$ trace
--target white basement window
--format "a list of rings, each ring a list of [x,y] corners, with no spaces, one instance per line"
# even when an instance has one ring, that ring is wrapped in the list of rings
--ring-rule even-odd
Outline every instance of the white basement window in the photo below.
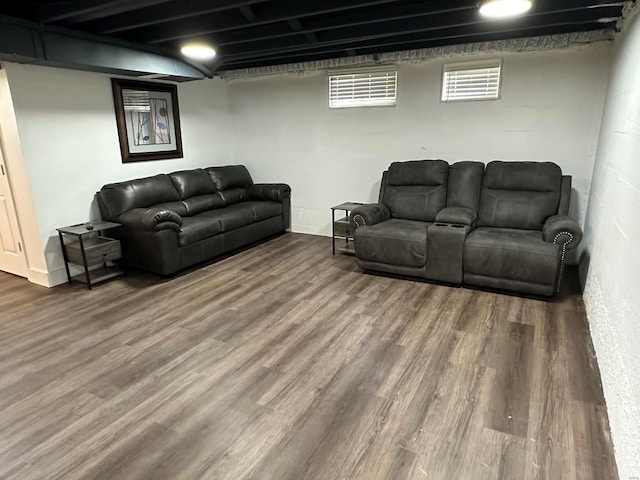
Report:
[[[329,73],[329,108],[335,108],[386,106],[396,106],[397,72],[395,66],[382,66],[378,67]]]
[[[482,63],[449,64],[444,66],[442,93],[441,101],[446,102],[500,99],[501,73],[501,60],[493,60]]]

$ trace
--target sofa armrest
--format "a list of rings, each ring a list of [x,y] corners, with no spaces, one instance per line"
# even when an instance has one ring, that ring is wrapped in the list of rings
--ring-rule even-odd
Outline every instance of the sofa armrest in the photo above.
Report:
[[[436,222],[465,225],[469,226],[473,225],[478,215],[470,209],[463,207],[447,207],[439,211],[436,217]]]
[[[157,231],[171,229],[179,232],[183,222],[181,217],[175,212],[167,209],[150,207],[152,208],[138,208],[127,211],[118,217],[118,222],[128,228],[136,230],[153,231]]]
[[[383,204],[368,204],[357,207],[350,213],[350,223],[355,228],[362,226],[371,226],[391,218],[390,212],[387,206]]]
[[[247,191],[247,197],[251,200],[266,200],[280,202],[285,198],[290,196],[291,189],[289,185],[285,184],[252,184]]]
[[[555,244],[561,245],[564,249],[569,250],[578,246],[582,239],[583,234],[581,229],[577,222],[567,216],[561,215],[557,215],[548,218],[543,227],[543,240],[547,242],[551,242]]]

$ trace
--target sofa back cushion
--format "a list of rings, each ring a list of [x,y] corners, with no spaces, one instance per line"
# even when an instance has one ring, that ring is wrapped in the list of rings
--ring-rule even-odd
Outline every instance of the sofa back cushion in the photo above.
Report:
[[[188,216],[192,216],[202,212],[224,207],[225,203],[224,200],[219,192],[211,194],[201,195],[194,196],[184,200],[182,203],[186,206]]]
[[[483,178],[481,193],[478,226],[485,226],[532,230],[541,230],[546,219],[558,213],[562,180],[562,172],[559,166],[550,162],[504,162],[494,161],[487,165]]]
[[[225,205],[230,205],[244,201],[248,199],[247,193],[247,189],[243,188],[230,188],[219,193],[223,199]]]
[[[224,201],[225,205],[231,205],[243,201],[247,199],[247,188],[253,185],[253,181],[246,167],[242,165],[231,165],[233,166],[211,167],[206,169],[209,175]]]
[[[169,175],[175,187],[180,195],[181,200],[196,196],[216,193],[216,187],[208,173],[203,169],[192,169],[194,170],[189,170],[174,172]]]
[[[105,220],[115,220],[123,213],[135,208],[144,208],[168,202],[175,202],[180,200],[180,196],[169,176],[165,174],[161,174],[150,177],[147,177],[128,181],[109,184],[105,185],[99,192],[100,199],[99,203],[102,215]]]
[[[233,166],[209,167],[206,170],[210,176],[217,190],[220,191],[236,188],[247,188],[253,184],[253,181],[248,171],[244,165],[231,165]]]
[[[446,207],[463,207],[469,209],[476,214],[479,208],[481,184],[485,166],[483,162],[463,161],[451,165],[449,171]]]
[[[387,173],[382,201],[389,209],[393,218],[424,221],[434,221],[438,212],[446,206],[447,184],[449,169],[448,163],[442,160],[421,160],[419,161],[397,162],[392,163]]]

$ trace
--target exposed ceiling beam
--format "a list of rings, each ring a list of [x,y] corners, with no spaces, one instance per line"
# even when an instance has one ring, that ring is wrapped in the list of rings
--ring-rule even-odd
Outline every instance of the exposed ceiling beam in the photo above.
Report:
[[[414,39],[410,42],[405,39],[390,39],[361,47],[360,54],[366,54],[392,52],[425,48],[432,48],[451,45],[479,43],[511,39],[542,37],[552,35],[591,31],[601,31],[608,26],[595,22],[588,22],[577,25],[562,24],[547,26],[534,26],[522,28],[505,29],[497,31],[478,32],[468,31],[462,31],[448,35],[442,35],[431,39],[427,41]]]
[[[212,72],[202,65],[187,62],[143,46],[105,37],[82,33],[59,27],[44,26],[35,22],[0,16],[0,59],[4,60],[105,73],[134,76],[152,75],[176,81],[195,80],[213,76]]]
[[[307,16],[324,14],[352,10],[364,7],[393,3],[400,0],[352,0],[348,2],[344,0],[308,0],[295,2],[286,1],[268,2],[259,12],[256,5],[254,10],[259,19],[254,22],[249,22],[243,19],[239,22],[230,22],[228,18],[220,16],[203,16],[174,22],[171,33],[163,26],[150,26],[132,31],[126,38],[136,41],[143,41],[147,43],[165,43],[183,39],[198,37],[218,32],[250,27],[287,20],[291,18],[296,18],[300,19]]]
[[[577,25],[585,23],[596,23],[601,16],[608,17],[614,17],[619,14],[619,7],[605,7],[597,10],[589,9],[573,12],[569,15],[565,13],[537,14],[524,17],[507,23],[499,22],[481,22],[459,12],[449,15],[445,18],[438,18],[427,21],[414,19],[386,23],[383,28],[372,30],[363,26],[350,28],[346,31],[333,31],[325,33],[317,44],[313,45],[306,44],[296,45],[283,39],[271,42],[269,48],[258,49],[248,48],[245,44],[232,46],[222,49],[226,62],[257,57],[263,57],[286,53],[294,53],[321,47],[330,47],[341,46],[342,50],[347,47],[352,48],[353,43],[360,43],[358,48],[362,48],[362,42],[369,44],[374,40],[398,36],[408,38],[409,35],[417,35],[426,41],[439,35],[438,31],[452,31],[458,29],[471,33],[479,33],[508,32],[519,29],[554,27],[560,25]]]
[[[288,22],[294,33],[295,32],[302,33],[310,43],[316,43],[319,41],[317,35],[312,31],[305,30],[305,29],[297,18],[289,19]],[[219,42],[216,42],[217,45],[223,45]],[[292,33],[288,33],[285,35],[289,35]]]
[[[164,24],[180,20],[228,10],[236,9],[265,2],[267,0],[219,0],[215,2],[208,0],[181,0],[174,1],[157,8],[141,10],[113,16],[102,20],[98,20],[84,24],[82,28],[99,32],[105,34],[112,34],[154,25]]]
[[[240,10],[246,20],[251,22],[256,21],[257,18],[255,14],[249,5],[244,5],[240,7]]]
[[[216,45],[221,46],[257,41],[293,35],[307,32],[316,33],[323,31],[367,24],[381,23],[408,18],[423,17],[453,12],[477,9],[477,0],[463,0],[453,5],[451,0],[437,0],[432,2],[413,5],[394,5],[381,7],[374,12],[348,14],[342,15],[338,18],[322,18],[318,19],[310,18],[304,21],[304,27],[298,19],[288,19],[289,23],[294,27],[292,32],[282,28],[281,24],[271,24],[252,28],[248,30],[239,31],[223,32],[216,35]],[[296,29],[291,23],[296,22]]]
[[[61,6],[59,2],[45,4],[41,4],[38,10],[38,15],[41,22],[46,23],[70,24],[79,23],[119,14],[147,7],[154,6],[171,1],[169,0],[113,0],[108,2],[97,0],[84,0],[80,1],[67,2],[67,6]]]
[[[477,10],[477,0],[465,0],[458,2],[454,5],[450,0],[438,0],[414,5],[390,6],[380,7],[376,12],[345,15],[335,19],[322,18],[318,19],[308,18],[304,23],[304,27],[298,19],[289,19],[293,31],[286,29],[280,24],[271,24],[252,28],[248,30],[240,30],[217,34],[212,40],[219,47],[241,43],[246,43],[301,34],[318,34],[319,32],[363,25],[379,23],[383,24],[394,20],[409,19],[417,17],[425,17],[460,11],[472,11],[478,22],[487,22],[474,14]],[[551,4],[543,5],[537,4],[532,14],[542,14],[567,12],[582,10],[586,8],[602,8],[609,5],[598,4],[585,7],[585,0],[556,0]]]
[[[34,23],[40,29],[71,26],[77,34],[106,34],[110,39],[181,60],[179,50],[185,39],[211,44],[219,50],[215,62],[207,62],[203,68],[232,68],[245,65],[259,65],[363,54],[449,43],[518,36],[543,35],[558,31],[562,33],[592,29],[615,30],[615,22],[621,17],[622,7],[631,2],[616,0],[535,0],[533,8],[527,15],[514,19],[495,21],[480,17],[477,0],[138,0],[3,0],[0,11]],[[7,32],[0,31],[0,37],[7,36]]]
[[[294,63],[343,57],[357,51],[357,55],[391,52],[406,50],[434,48],[443,46],[494,41],[496,40],[534,37],[583,31],[594,31],[601,30],[607,26],[596,23],[586,23],[573,28],[567,25],[563,25],[547,27],[534,27],[522,29],[510,29],[480,33],[471,33],[447,34],[429,39],[387,39],[375,44],[364,43],[356,45],[350,45],[345,52],[345,46],[338,48],[303,52],[298,55],[284,54],[248,59],[242,59],[225,62],[218,70],[220,71],[290,63]]]

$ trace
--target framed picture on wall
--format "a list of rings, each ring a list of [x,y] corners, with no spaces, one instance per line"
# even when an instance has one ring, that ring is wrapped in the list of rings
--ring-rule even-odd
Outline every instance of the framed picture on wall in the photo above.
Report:
[[[121,79],[112,79],[112,85],[117,125],[122,159],[123,163],[184,157],[183,156],[177,90],[176,85]]]

